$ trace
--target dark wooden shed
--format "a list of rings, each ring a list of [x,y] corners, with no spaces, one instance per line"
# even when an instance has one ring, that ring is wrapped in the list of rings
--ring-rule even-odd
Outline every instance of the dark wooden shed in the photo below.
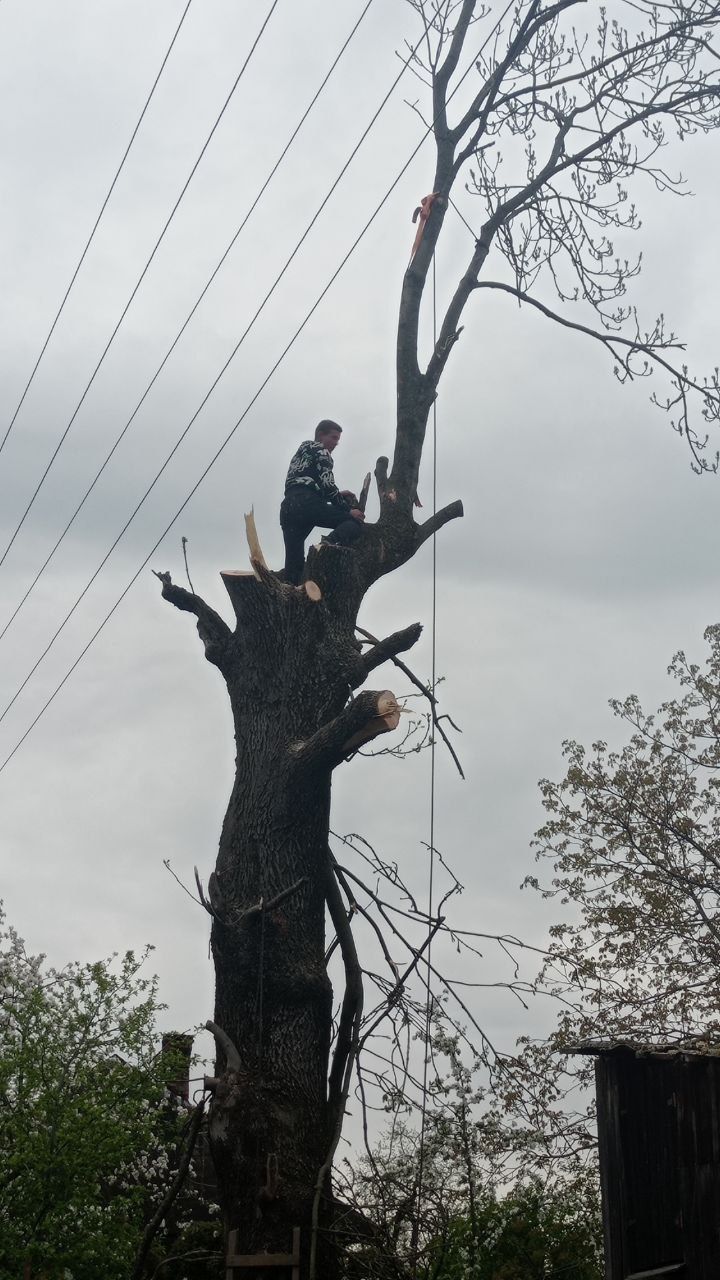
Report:
[[[660,1280],[671,1276],[681,1280],[720,1280],[720,1045],[666,1046],[588,1041],[577,1047],[579,1052],[595,1054],[599,1147],[607,1280]]]

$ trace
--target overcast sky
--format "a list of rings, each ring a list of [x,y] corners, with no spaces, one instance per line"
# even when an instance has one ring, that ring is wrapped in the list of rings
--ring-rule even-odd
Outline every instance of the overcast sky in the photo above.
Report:
[[[562,773],[561,741],[613,734],[607,698],[635,691],[649,707],[668,695],[665,665],[679,646],[701,657],[703,626],[718,620],[718,479],[693,475],[687,450],[649,399],[648,384],[619,388],[605,353],[486,292],[472,301],[438,403],[438,502],[463,498],[466,516],[444,529],[438,543],[438,660],[444,707],[460,725],[465,783],[439,754],[436,842],[467,888],[455,908],[457,922],[542,943],[549,911],[518,884],[533,867],[529,842],[542,817],[536,780]],[[246,566],[242,515],[253,506],[268,563],[280,567],[282,543],[277,516],[287,459],[320,417],[333,416],[346,428],[334,462],[342,486],[357,486],[378,455],[393,447],[395,309],[412,239],[411,211],[432,185],[432,151],[426,147],[403,177],[341,275],[202,485],[64,688],[0,775],[4,900],[10,921],[57,964],[151,943],[171,1026],[200,1024],[213,1012],[207,919],[166,873],[164,858],[188,884],[196,863],[205,879],[212,867],[234,765],[231,720],[222,678],[205,661],[191,619],[163,604],[151,566],[185,581],[180,538],[185,535],[195,588],[229,617],[219,569]],[[1,286],[0,439],[6,430],[184,8],[184,0],[0,0],[0,282]],[[74,526],[0,644],[2,711],[97,567],[182,430],[186,427],[400,69],[397,51],[419,32],[405,0],[375,0],[340,66]],[[136,404],[358,15],[361,0],[281,0],[29,515],[0,571],[0,624],[13,612]],[[0,530],[4,549],[42,475],[243,63],[268,7],[243,0],[194,0],[60,321],[0,457]],[[131,579],[252,397],[421,137],[421,123],[405,102],[423,91],[409,76],[401,82],[273,297],[146,503],[27,687],[0,724],[1,765]],[[687,343],[691,367],[709,371],[717,362],[717,140],[710,136],[669,155],[667,166],[685,172],[693,198],[660,197],[647,182],[636,188],[645,269],[631,296],[649,323],[660,309]],[[357,760],[335,774],[333,828],[363,833],[397,861],[422,896],[427,874],[429,759],[423,754],[400,762]],[[428,627],[411,663],[424,679],[430,665],[431,549],[427,545],[409,566],[373,588],[360,622],[382,634],[419,619]],[[550,1010],[524,1012],[505,992],[479,992],[473,1008],[506,1049],[529,1024],[541,1031]],[[438,261],[439,301],[446,297],[469,252],[470,236],[459,220],[448,218]],[[490,947],[471,976],[491,984],[507,976],[507,967]],[[432,501],[429,457],[419,487],[426,506]],[[473,201],[461,193],[463,210],[472,224]],[[382,682],[404,691],[389,668]]]

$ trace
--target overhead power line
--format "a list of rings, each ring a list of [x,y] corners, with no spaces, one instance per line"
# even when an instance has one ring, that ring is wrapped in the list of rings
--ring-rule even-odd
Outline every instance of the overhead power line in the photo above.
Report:
[[[65,292],[14,412],[0,444],[0,454],[10,434],[30,388],[65,306],[71,291],[95,236],[97,230],[111,196],[119,178],[169,58],[191,4],[193,0],[188,0],[171,40],[121,160],[119,164]]]
[[[0,641],[4,637],[54,556],[118,448],[151,390],[187,328],[246,225],[285,158],[291,147],[374,1],[368,0],[339,50],[315,93],[308,104],[244,217],[225,249],[174,339],[154,373],[133,410],[60,535],[0,633]]]
[[[1,723],[50,650],[139,512],[179,448],[273,294],[360,148],[372,129],[415,54],[417,46],[407,56],[400,71],[382,100],[278,274],[208,390],[100,563],[39,656],[0,714]],[[237,429],[312,315],[344,264],[345,259],[314,306],[222,445],[220,449],[184,504],[182,510]],[[415,152],[421,148],[424,137]],[[179,511],[171,523],[180,515]]]
[[[75,660],[40,709],[23,734],[0,765],[0,773],[3,772],[79,665],[127,595],[220,457],[311,319],[349,260],[432,132],[435,122],[434,118],[374,210],[285,346],[236,422],[217,449],[193,486],[140,565]],[[139,509],[138,506],[91,579],[68,613],[43,653],[0,717],[1,721],[45,656],[95,579]],[[466,69],[446,101],[448,105],[475,66],[483,51],[516,1],[510,0],[473,60]],[[407,61],[414,55],[414,49]]]
[[[269,10],[228,95],[158,237],[137,281],[108,340],[87,384],[33,493],[31,498],[0,559],[0,566],[3,564],[35,501],[102,365],[128,311],[145,277],[161,243],[216,131],[271,18],[280,0],[272,0]]]

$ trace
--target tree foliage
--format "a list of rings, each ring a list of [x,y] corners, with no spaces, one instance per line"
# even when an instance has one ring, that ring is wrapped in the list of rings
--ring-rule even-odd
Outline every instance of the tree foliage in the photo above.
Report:
[[[562,1275],[565,1280],[602,1280],[600,1215],[596,1191],[589,1181],[585,1188],[562,1189],[544,1187],[540,1181],[532,1181],[503,1196],[483,1195],[476,1207],[474,1219],[465,1217],[451,1223],[446,1238],[436,1244],[430,1264],[425,1271],[426,1280],[547,1280]]]
[[[595,1166],[584,1151],[581,1158],[571,1158],[566,1139],[573,1123],[565,1110],[552,1110],[559,1099],[548,1075],[543,1103],[533,1108],[528,1061],[510,1058],[488,1075],[485,1063],[476,1055],[469,1055],[462,1037],[450,1030],[442,1012],[436,1018],[430,1049],[432,1065],[427,1112],[423,1117],[413,1116],[409,1097],[388,1096],[393,1122],[358,1165],[347,1158],[336,1172],[348,1210],[348,1238],[352,1241],[358,1222],[364,1223],[361,1246],[351,1243],[344,1256],[348,1280],[371,1274],[390,1280],[512,1280],[544,1278],[560,1268],[576,1280],[599,1280],[601,1248],[598,1181]]]
[[[155,979],[143,975],[145,957],[131,953],[90,964],[72,963],[60,970],[47,965],[43,956],[29,954],[20,936],[0,917],[0,1276],[19,1277],[25,1267],[48,1278],[70,1274],[74,1280],[128,1280],[147,1219],[166,1192],[182,1143],[184,1115],[166,1089],[179,1064],[157,1053],[156,1017],[160,1008]]]
[[[635,695],[611,704],[615,717],[632,732],[624,746],[614,749],[599,740],[588,749],[573,741],[564,745],[569,768],[561,783],[542,782],[543,799],[550,818],[538,835],[539,857],[552,861],[554,874],[544,893],[574,907],[579,916],[557,926],[544,978],[577,1009],[565,1022],[583,1033],[672,1040],[719,1035],[720,1019],[720,625],[706,630],[709,651],[704,667],[690,662],[682,651],[675,655],[668,670],[680,693],[663,704],[655,715],[645,713]]]
[[[418,274],[424,274],[450,204],[463,216],[449,194],[456,180],[464,171],[476,245],[446,311],[425,377],[435,387],[459,332],[458,322],[469,299],[480,290],[502,291],[562,326],[599,342],[609,354],[621,382],[661,374],[670,389],[653,388],[652,399],[670,412],[674,428],[688,441],[695,470],[715,469],[718,455],[705,455],[705,424],[717,423],[720,413],[720,386],[717,369],[707,376],[693,376],[678,355],[685,347],[660,314],[649,323],[640,319],[631,292],[643,255],[632,249],[630,234],[641,230],[644,191],[687,194],[686,182],[662,156],[669,143],[716,130],[720,121],[718,56],[712,42],[720,20],[720,6],[710,0],[619,0],[599,8],[574,0],[548,4],[530,0],[508,5],[498,20],[494,9],[471,0],[410,0],[425,24],[427,42],[414,55],[416,71],[432,90],[432,121],[438,157],[433,189],[438,194],[418,258]],[[400,352],[417,340],[417,291],[406,279],[400,322],[409,321],[407,334],[400,334]],[[460,64],[480,42],[475,61],[460,75]],[[699,400],[701,430],[690,411],[693,398]],[[469,88],[464,83],[473,69],[479,77]]]

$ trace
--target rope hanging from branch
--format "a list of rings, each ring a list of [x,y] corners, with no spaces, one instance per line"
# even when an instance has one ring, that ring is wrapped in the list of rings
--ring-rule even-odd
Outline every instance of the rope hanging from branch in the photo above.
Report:
[[[437,926],[433,927],[434,895],[435,825],[435,755],[436,739],[435,728],[433,724],[430,749],[429,875],[428,888],[428,934],[426,960],[426,993],[424,1055],[423,1067],[421,1121],[417,1187],[417,1214],[413,1225],[412,1258],[413,1273],[417,1276],[419,1233],[422,1205],[423,1175],[424,1171],[429,1049],[432,1015],[431,970],[431,941]],[[436,533],[432,534],[432,610],[431,639],[431,687],[434,696],[436,682],[437,616],[437,544]],[[432,493],[433,515],[437,513],[437,401],[434,400],[432,412]],[[432,265],[433,350],[437,341],[436,261],[433,254]]]

